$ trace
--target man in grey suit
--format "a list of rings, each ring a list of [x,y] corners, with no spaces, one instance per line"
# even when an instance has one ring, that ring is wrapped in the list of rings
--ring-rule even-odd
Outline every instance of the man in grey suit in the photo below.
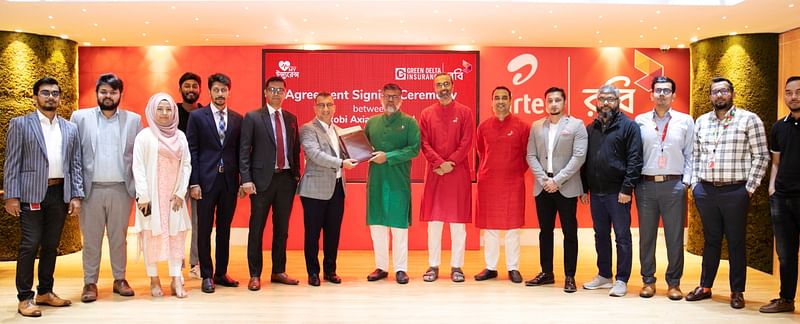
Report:
[[[533,123],[528,143],[527,161],[535,177],[534,192],[540,229],[539,239],[540,243],[540,262],[543,270],[534,278],[526,282],[526,286],[536,286],[554,283],[553,264],[553,233],[556,217],[558,213],[564,237],[564,254],[565,280],[564,291],[569,293],[576,292],[575,276],[578,250],[577,225],[576,214],[578,197],[584,192],[580,175],[581,167],[585,161],[588,142],[587,132],[582,121],[563,113],[566,100],[564,90],[556,87],[550,87],[545,93],[548,116]]]
[[[46,305],[59,307],[72,305],[70,300],[59,298],[53,291],[53,277],[58,247],[66,216],[74,216],[80,213],[83,190],[78,132],[74,124],[56,115],[61,93],[57,80],[45,76],[33,85],[33,99],[36,104],[36,112],[14,118],[10,121],[6,139],[6,157],[4,169],[5,210],[14,217],[20,217],[21,238],[16,266],[16,285],[18,293],[18,312],[24,316],[41,317],[41,310],[35,305]],[[34,263],[38,252],[39,258],[37,292],[34,305],[33,279]]]
[[[135,194],[132,170],[133,146],[136,135],[142,129],[141,118],[138,114],[118,108],[123,92],[123,81],[113,74],[108,73],[100,76],[96,84],[97,106],[78,110],[72,114],[71,121],[76,124],[80,137],[85,195],[82,212],[80,216],[80,225],[83,238],[83,259],[84,285],[81,296],[81,302],[94,302],[98,296],[97,284],[99,275],[103,239],[106,232],[109,240],[109,252],[113,277],[113,292],[123,296],[133,296],[134,292],[126,280],[127,246],[126,238],[131,208]]]
[[[316,96],[314,109],[316,118],[302,126],[299,132],[301,145],[305,153],[305,172],[299,183],[299,193],[304,212],[304,223],[305,231],[304,250],[309,285],[320,286],[319,274],[320,268],[318,257],[320,232],[324,231],[323,249],[324,257],[323,262],[324,280],[336,284],[341,283],[341,279],[336,273],[336,263],[341,226],[344,210],[344,169],[352,169],[357,165],[357,161],[346,157],[338,139],[339,127],[333,124],[332,120],[336,106],[330,93],[322,92]]]

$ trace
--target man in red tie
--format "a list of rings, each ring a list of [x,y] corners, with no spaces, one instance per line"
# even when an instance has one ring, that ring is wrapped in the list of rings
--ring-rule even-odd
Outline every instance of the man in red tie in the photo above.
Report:
[[[271,282],[293,285],[297,285],[299,281],[286,275],[285,269],[289,219],[300,175],[299,168],[299,131],[296,116],[282,109],[281,105],[286,95],[286,83],[284,79],[276,76],[268,79],[265,84],[264,95],[268,102],[267,106],[247,113],[243,121],[240,150],[240,169],[242,188],[250,196],[251,204],[248,244],[248,264],[251,277],[247,288],[255,292],[261,288],[260,278],[262,269],[262,239],[268,213],[271,207],[273,216],[272,264]]]

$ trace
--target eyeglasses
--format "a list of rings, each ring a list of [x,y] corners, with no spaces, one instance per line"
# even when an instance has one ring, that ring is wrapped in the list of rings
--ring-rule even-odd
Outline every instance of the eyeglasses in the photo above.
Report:
[[[445,82],[437,83],[434,85],[438,88],[445,88],[451,86],[452,84],[453,83],[447,81]]]
[[[730,94],[731,94],[731,90],[726,88],[725,89],[713,90],[711,91],[711,95],[714,96],[726,96]]]
[[[38,96],[43,97],[48,97],[48,96],[56,98],[60,97],[60,91],[53,91],[45,90],[41,90],[40,92],[39,90]]]
[[[393,101],[401,98],[401,95],[383,95],[382,98],[389,101]]]
[[[314,105],[318,108],[324,108],[326,107],[331,108],[335,107],[335,104],[331,102],[329,103],[318,103]]]
[[[611,97],[604,97],[602,98],[598,97],[597,101],[600,103],[613,103],[617,101],[618,99],[619,98]]]
[[[285,89],[283,88],[278,88],[270,87],[266,89],[268,90],[267,91],[273,94],[281,94],[285,92]]]
[[[666,96],[669,95],[673,93],[673,90],[668,88],[657,88],[653,90],[654,95],[655,94],[664,95]]]

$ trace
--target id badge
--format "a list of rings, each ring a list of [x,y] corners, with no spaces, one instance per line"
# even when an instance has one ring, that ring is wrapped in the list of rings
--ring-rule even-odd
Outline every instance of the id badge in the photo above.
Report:
[[[41,204],[39,203],[30,203],[29,206],[31,211],[40,211],[41,209]]]
[[[709,159],[707,164],[709,169],[714,169],[715,165],[715,161],[713,157]]]
[[[667,159],[665,155],[664,156],[663,154],[659,156],[657,163],[659,169],[663,169],[666,168],[667,163]]]

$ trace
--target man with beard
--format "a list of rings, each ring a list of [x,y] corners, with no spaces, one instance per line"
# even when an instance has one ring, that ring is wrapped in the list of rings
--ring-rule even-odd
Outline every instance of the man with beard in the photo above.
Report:
[[[584,190],[579,172],[585,161],[588,142],[586,130],[582,121],[563,113],[566,100],[564,89],[552,87],[545,91],[545,99],[549,116],[532,123],[527,149],[527,161],[535,178],[533,191],[535,197],[537,214],[541,231],[539,235],[541,272],[533,279],[526,281],[526,286],[537,286],[556,283],[553,271],[553,234],[557,213],[560,220],[563,235],[565,283],[564,281],[564,292],[571,293],[576,291],[575,275],[577,263],[578,245],[576,212],[578,197]]]
[[[769,190],[771,210],[776,249],[779,258],[780,270],[780,291],[779,298],[771,300],[769,304],[761,306],[759,310],[763,313],[794,312],[794,301],[797,289],[798,269],[798,255],[800,243],[800,180],[800,174],[796,170],[800,162],[800,76],[793,76],[787,79],[784,92],[784,101],[791,113],[773,125],[771,132],[770,150],[772,157],[772,165],[769,182]]]
[[[470,223],[472,218],[471,183],[469,156],[475,130],[475,118],[470,108],[454,100],[452,92],[454,86],[452,78],[448,73],[438,73],[433,80],[438,98],[438,102],[424,109],[421,114],[419,121],[421,136],[421,150],[427,161],[427,169],[419,219],[428,223],[428,239],[429,267],[423,276],[425,282],[434,282],[438,277],[441,254],[442,231],[445,222],[449,223],[451,238],[451,281],[464,282],[463,266],[466,237],[466,223]]]
[[[390,83],[383,86],[381,97],[384,113],[372,117],[366,122],[365,133],[375,150],[369,164],[369,175],[367,183],[367,225],[369,226],[375,255],[376,269],[367,277],[367,281],[376,281],[387,277],[389,266],[389,231],[392,237],[393,264],[397,283],[406,284],[409,280],[407,273],[408,245],[408,228],[411,223],[411,160],[419,154],[420,144],[420,132],[416,120],[412,117],[400,111],[402,100],[402,89],[396,84]]]
[[[500,86],[493,89],[492,100],[494,116],[482,121],[477,130],[477,151],[480,161],[477,178],[477,210],[475,222],[477,228],[484,229],[484,251],[486,268],[474,277],[477,282],[498,277],[497,265],[500,245],[500,231],[505,229],[505,255],[509,280],[515,283],[522,283],[522,276],[519,270],[519,229],[524,225],[525,195],[524,177],[527,167],[525,158],[528,140],[529,126],[510,113],[511,93],[507,87]]]
[[[643,286],[639,293],[640,297],[649,298],[655,294],[655,275],[656,267],[655,252],[658,233],[659,221],[663,222],[664,234],[667,250],[668,266],[664,277],[669,287],[667,295],[671,300],[679,300],[683,297],[679,286],[683,271],[683,254],[684,220],[686,213],[686,187],[691,180],[691,175],[694,123],[691,116],[674,110],[671,105],[675,97],[675,82],[667,76],[658,76],[653,79],[651,85],[651,99],[655,104],[654,109],[636,116],[635,121],[640,127],[643,145],[643,159],[642,180],[635,190],[639,224],[639,250]]]
[[[692,179],[692,193],[702,222],[704,240],[702,266],[700,285],[686,295],[686,301],[696,301],[712,297],[711,289],[719,266],[723,234],[727,238],[729,255],[730,270],[731,308],[740,309],[746,305],[743,296],[746,278],[746,217],[751,195],[759,185],[766,172],[769,160],[766,136],[762,121],[756,114],[733,106],[734,88],[730,80],[719,77],[711,80],[710,97],[713,111],[704,114],[697,119],[695,127]]]
[[[619,110],[619,90],[611,85],[603,85],[597,92],[597,109],[598,117],[586,127],[588,136],[588,150],[586,160],[581,172],[584,193],[579,197],[582,203],[587,204],[591,198],[590,208],[595,236],[595,244],[597,255],[597,264],[599,272],[591,281],[583,284],[584,289],[610,288],[609,295],[613,297],[623,297],[627,292],[627,283],[629,279],[632,263],[632,246],[630,226],[631,220],[630,209],[633,189],[638,182],[642,167],[642,143],[638,125]],[[617,267],[616,281],[612,280],[612,251],[610,235],[613,226],[617,253]]]
[[[178,128],[186,134],[190,112],[203,107],[198,101],[200,93],[201,83],[201,79],[199,75],[191,72],[186,72],[179,78],[179,90],[183,99],[183,103],[178,103],[179,121]],[[197,247],[197,201],[191,198],[190,192],[187,189],[187,195],[186,199],[190,205],[190,215],[192,223],[190,251],[190,263],[189,277],[197,279],[201,279]]]
[[[288,226],[297,186],[300,177],[299,154],[300,149],[299,130],[296,116],[282,108],[287,88],[285,80],[277,75],[266,80],[263,94],[267,102],[266,106],[247,113],[243,123],[240,150],[240,169],[243,191],[250,195],[251,207],[247,252],[250,277],[247,289],[257,292],[261,287],[261,275],[263,268],[263,235],[268,215],[271,209],[273,230],[271,252],[272,264],[270,282],[291,285],[296,285],[300,282],[286,274],[286,244],[288,237]]]
[[[70,300],[60,298],[53,291],[55,263],[63,226],[67,215],[74,216],[80,214],[81,200],[84,196],[81,169],[80,139],[75,125],[57,115],[61,92],[57,80],[45,76],[33,85],[33,100],[36,105],[36,111],[10,120],[6,137],[4,173],[4,196],[6,213],[19,218],[20,238],[16,269],[16,282],[19,314],[28,317],[41,317],[41,311],[37,305],[47,305],[55,307],[71,306]],[[32,291],[35,262],[39,256],[37,294]]]
[[[201,290],[206,293],[215,293],[215,284],[231,287],[238,287],[239,282],[227,275],[229,256],[230,227],[237,203],[236,198],[239,188],[239,144],[242,116],[228,107],[227,102],[231,87],[231,81],[229,77],[219,72],[208,77],[208,88],[212,100],[210,104],[190,113],[186,134],[191,156],[190,197],[197,201],[198,255],[202,281]],[[211,233],[216,223],[216,272],[211,257]]]
[[[98,298],[98,281],[104,233],[108,236],[109,254],[114,281],[113,292],[123,296],[133,296],[134,292],[126,280],[127,246],[126,238],[131,209],[135,195],[135,185],[132,171],[134,138],[142,128],[141,118],[138,114],[118,108],[123,92],[123,81],[113,74],[109,73],[100,76],[96,84],[97,107],[81,109],[73,113],[71,119],[77,126],[80,135],[85,197],[80,218],[80,227],[83,239],[83,259],[84,285],[81,297],[81,302],[92,302]]]

